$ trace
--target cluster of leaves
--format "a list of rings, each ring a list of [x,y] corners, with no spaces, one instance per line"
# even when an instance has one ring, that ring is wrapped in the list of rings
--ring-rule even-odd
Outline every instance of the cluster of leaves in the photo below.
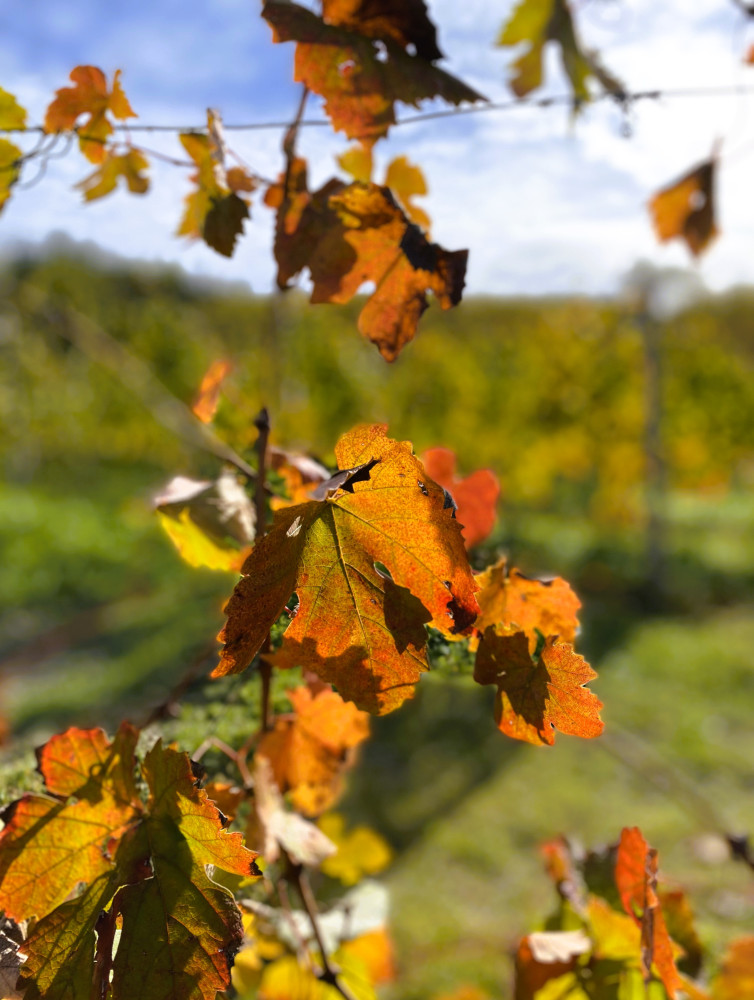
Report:
[[[703,947],[695,928],[692,907],[684,890],[658,885],[658,852],[650,847],[637,827],[623,829],[618,843],[599,851],[580,852],[562,837],[543,845],[547,870],[557,889],[560,904],[543,929],[521,939],[516,956],[515,1000],[643,1000],[647,997],[670,1000],[682,995],[694,1000],[731,1000],[748,996],[754,981],[754,937],[745,937],[732,942],[717,974],[708,982]]]

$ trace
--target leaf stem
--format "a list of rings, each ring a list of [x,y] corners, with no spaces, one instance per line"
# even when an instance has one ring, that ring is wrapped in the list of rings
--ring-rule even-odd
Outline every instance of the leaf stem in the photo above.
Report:
[[[254,424],[258,432],[255,448],[257,455],[257,472],[255,488],[256,542],[260,540],[266,532],[267,505],[266,490],[266,473],[270,426],[269,412],[264,406],[255,419]],[[266,732],[272,728],[270,696],[271,688],[272,667],[263,654],[270,652],[270,633],[268,633],[260,649],[259,670],[262,688],[261,695],[261,731]]]

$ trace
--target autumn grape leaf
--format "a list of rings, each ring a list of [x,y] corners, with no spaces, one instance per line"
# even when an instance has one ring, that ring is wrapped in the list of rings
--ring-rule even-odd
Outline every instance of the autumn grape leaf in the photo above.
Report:
[[[214,1000],[215,992],[229,985],[231,960],[242,939],[240,914],[229,892],[209,878],[207,865],[242,876],[257,875],[254,853],[243,847],[241,835],[225,833],[221,814],[197,786],[189,757],[156,743],[139,769],[150,796],[145,804],[136,792],[134,748],[138,732],[125,723],[111,743],[100,730],[72,730],[51,740],[40,754],[40,765],[51,797],[25,796],[9,808],[8,824],[0,835],[0,907],[37,920],[23,947],[28,958],[20,977],[28,1000],[66,1000],[71,997],[109,996],[116,1000],[137,996],[149,1000],[171,996],[194,1000]],[[115,928],[121,928],[116,949]]]
[[[363,425],[345,434],[336,445],[336,457],[341,470],[370,466],[368,478],[346,482],[328,497],[276,512],[272,529],[258,543],[242,568],[243,575],[225,609],[229,619],[220,637],[226,646],[214,677],[245,670],[294,592],[299,596],[298,609],[284,636],[281,653],[335,685],[343,698],[370,712],[381,714],[394,710],[410,695],[426,666],[426,622],[460,634],[472,625],[478,609],[474,585],[459,527],[446,506],[444,491],[427,477],[410,444],[389,439],[384,425]]]
[[[595,78],[606,92],[621,100],[625,98],[625,88],[602,66],[595,53],[585,50],[578,37],[568,0],[521,0],[498,38],[498,44],[502,47],[524,45],[526,51],[512,64],[514,74],[509,84],[517,97],[524,97],[542,85],[544,48],[548,42],[555,42],[560,49],[564,70],[571,84],[575,107],[592,98],[587,84],[590,77]]]
[[[651,978],[653,965],[672,1000],[683,984],[675,964],[673,945],[668,932],[657,892],[657,851],[649,847],[639,828],[623,828],[618,848],[615,870],[615,881],[625,910],[641,929],[642,970],[646,982]]]
[[[274,486],[275,494],[270,501],[271,510],[275,510],[305,502],[312,499],[312,491],[321,483],[329,478],[329,471],[316,460],[303,453],[289,451],[273,445],[268,448],[269,467],[280,476],[287,496],[282,496]]]
[[[26,128],[27,116],[27,111],[18,102],[14,95],[0,88],[0,131],[7,130],[22,130]]]
[[[366,826],[357,826],[346,832],[344,819],[339,813],[329,813],[319,818],[317,825],[336,846],[337,852],[322,862],[321,869],[324,874],[337,879],[347,886],[356,885],[362,878],[380,873],[392,862],[393,853],[389,845],[377,832]]]
[[[515,568],[507,569],[507,560],[503,558],[476,576],[480,588],[478,599],[481,611],[476,623],[477,630],[482,633],[487,627],[500,624],[509,627],[514,626],[526,633],[531,652],[535,650],[539,640],[538,633],[546,637],[556,637],[565,642],[573,643],[579,626],[577,615],[581,602],[564,579],[558,577],[548,581],[529,578]]]
[[[655,194],[648,205],[656,235],[661,243],[676,238],[683,239],[695,257],[705,251],[719,233],[715,217],[715,188],[716,160],[713,158],[699,165],[677,180]]]
[[[417,166],[413,164],[403,155],[392,160],[388,165],[385,176],[384,185],[389,188],[399,201],[403,208],[407,217],[424,231],[429,232],[431,221],[425,210],[413,203],[413,199],[418,196],[425,196],[428,192],[428,187],[422,170]]]
[[[258,752],[270,760],[276,782],[282,792],[290,791],[293,807],[307,816],[318,815],[333,804],[341,793],[343,772],[354,759],[354,749],[369,736],[369,716],[341,698],[339,694],[327,689],[314,693],[307,687],[303,686],[287,692],[294,711],[294,718],[277,719],[273,730],[264,734],[257,747]]]
[[[149,167],[149,162],[141,152],[131,148],[127,153],[117,154],[108,150],[104,159],[94,172],[75,186],[83,192],[85,201],[89,202],[105,196],[114,190],[121,179],[131,193],[142,194],[148,190],[149,181],[143,172]]]
[[[226,359],[217,359],[211,363],[203,376],[195,399],[192,405],[192,411],[202,423],[211,423],[218,406],[223,382],[232,370],[232,363]]]
[[[359,330],[376,345],[385,359],[392,361],[415,334],[418,322],[428,305],[427,292],[431,290],[444,310],[460,302],[465,276],[468,251],[449,252],[427,240],[421,230],[406,217],[387,187],[357,182],[347,185],[333,179],[312,195],[307,192],[306,163],[298,158],[290,163],[287,192],[282,182],[269,189],[265,201],[278,209],[275,245],[279,288],[286,288],[291,278],[307,266],[313,283],[312,303],[347,303],[367,281],[376,286],[361,312],[358,323]]]
[[[161,526],[173,543],[184,560],[191,566],[239,572],[255,533],[255,509],[247,494],[233,473],[225,472],[215,481],[192,480],[182,476],[174,477],[153,501]]]
[[[20,168],[23,154],[21,149],[13,143],[5,139],[0,138],[0,213],[10,196],[13,185],[18,181],[20,174]]]
[[[342,943],[340,953],[356,958],[365,965],[369,978],[374,985],[379,985],[393,981],[396,977],[396,967],[393,943],[386,928],[382,927],[362,934]],[[330,862],[326,861],[324,866]]]
[[[49,795],[26,795],[10,805],[4,814],[5,827],[0,834],[0,910],[18,922],[32,916],[42,918],[62,903],[81,881],[90,883],[111,870],[112,844],[116,844],[127,828],[139,819],[142,810],[136,798],[133,776],[136,730],[124,723],[111,744],[101,730],[70,729],[65,734],[53,737],[39,753],[39,765]]]
[[[456,474],[456,456],[451,450],[443,448],[433,448],[422,454],[422,462],[429,476],[450,493],[456,505],[456,516],[462,526],[466,549],[471,548],[488,537],[494,525],[496,514],[496,505],[500,490],[498,479],[489,469],[478,470],[462,480]],[[483,587],[486,582],[479,579]],[[479,622],[476,628],[483,628]]]
[[[302,6],[282,0],[271,0],[263,5],[262,15],[272,27],[274,42],[296,41],[294,79],[324,98],[326,110],[334,129],[370,145],[386,134],[395,120],[395,101],[417,106],[422,100],[439,97],[452,104],[485,100],[482,96],[420,54],[417,47],[429,52],[431,43],[427,33],[410,26],[420,5],[414,2],[379,6],[338,0],[326,5],[324,20]],[[411,43],[418,51],[414,56],[405,49]],[[381,16],[369,18],[370,8]]]
[[[232,256],[237,239],[243,232],[243,223],[249,216],[249,200],[238,193],[252,192],[257,186],[255,178],[239,167],[226,169],[225,162],[226,152],[222,130],[222,122],[217,112],[210,110],[208,114],[208,133],[184,133],[179,136],[182,145],[198,169],[192,176],[197,189],[186,196],[184,212],[176,234],[193,239],[201,238],[213,249],[227,257]]]
[[[724,957],[720,972],[713,983],[713,994],[714,1000],[739,1000],[754,995],[754,935],[738,938],[730,944]]]
[[[106,143],[114,128],[107,113],[122,121],[136,116],[122,88],[120,81],[120,69],[115,72],[110,90],[105,75],[97,66],[81,65],[71,70],[70,77],[75,86],[62,88],[56,91],[56,97],[47,109],[44,122],[45,132],[58,132],[74,129],[82,114],[89,117],[77,128],[81,152],[93,163],[102,163],[107,156]]]
[[[483,632],[476,655],[474,679],[482,685],[495,684],[498,688],[495,705],[495,716],[499,729],[508,736],[535,744],[553,745],[556,731],[589,739],[599,736],[603,728],[599,715],[602,704],[585,685],[597,675],[581,656],[577,655],[570,644],[555,642],[552,637],[547,639],[537,661],[533,657],[525,633],[491,625]]]
[[[372,180],[373,164],[372,146],[359,143],[351,147],[337,157],[336,159],[340,167],[355,180],[368,184]]]

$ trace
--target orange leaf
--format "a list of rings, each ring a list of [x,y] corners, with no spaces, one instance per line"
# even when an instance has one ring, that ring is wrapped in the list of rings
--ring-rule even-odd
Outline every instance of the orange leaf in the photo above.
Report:
[[[672,1000],[683,984],[675,964],[672,942],[668,933],[657,892],[657,852],[648,845],[638,828],[623,828],[618,848],[615,871],[615,880],[624,908],[641,929],[642,966],[645,980],[650,978],[653,965]]]
[[[291,790],[292,805],[306,815],[318,815],[333,804],[342,790],[342,774],[354,760],[353,749],[369,736],[369,716],[341,698],[335,691],[325,689],[314,695],[307,687],[299,687],[287,693],[295,712],[295,719],[277,719],[274,730],[263,735],[257,750],[270,760],[276,782],[282,793]]]
[[[420,55],[410,55],[395,36],[408,41],[407,24],[411,11],[402,26],[391,10],[385,17],[383,4],[376,20],[367,18],[361,5],[338,0],[328,5],[331,19],[349,27],[327,22],[305,8],[285,0],[271,0],[264,5],[262,14],[272,28],[274,42],[296,41],[294,78],[324,98],[326,111],[335,129],[345,132],[348,137],[370,144],[386,134],[395,120],[394,103],[399,100],[417,107],[422,100],[439,97],[453,104],[485,100],[479,94]],[[419,42],[426,51],[428,39],[426,33]],[[408,6],[402,3],[393,6],[402,10]],[[376,43],[382,41],[382,52]]]
[[[714,187],[716,162],[714,158],[694,168],[682,177],[653,196],[649,204],[649,208],[656,234],[660,242],[665,242],[677,237],[683,239],[694,256],[699,256],[711,243],[718,234],[715,218],[715,206]]]
[[[714,981],[713,988],[713,994],[714,1000],[743,1000],[754,995],[754,936],[746,936],[733,941],[726,952],[719,975]]]
[[[495,710],[498,727],[508,736],[535,744],[553,745],[556,731],[589,739],[599,736],[603,728],[599,715],[602,704],[585,685],[597,675],[581,656],[577,655],[570,644],[554,642],[552,638],[548,638],[537,662],[533,661],[526,635],[522,632],[512,632],[501,626],[488,626],[482,636],[476,656],[474,679],[482,685],[495,684],[498,688]]]
[[[89,116],[78,129],[80,149],[91,162],[100,163],[106,159],[105,143],[114,130],[107,116],[108,111],[117,119],[122,120],[136,116],[127,99],[120,83],[120,69],[115,72],[111,90],[108,90],[105,74],[98,67],[82,65],[71,70],[70,78],[74,83],[74,87],[65,87],[56,91],[56,97],[47,109],[44,124],[45,132],[56,132],[74,129],[80,116],[85,114]]]
[[[489,626],[500,625],[516,627],[526,633],[533,654],[538,642],[538,632],[545,637],[555,636],[565,642],[573,642],[579,626],[577,612],[582,604],[562,577],[544,581],[526,577],[515,568],[508,570],[505,557],[476,576],[481,589],[478,596],[481,611],[476,623],[477,631],[482,632]]]
[[[343,943],[340,950],[358,959],[364,964],[371,982],[375,985],[379,985],[393,981],[396,977],[396,972],[393,943],[385,927],[364,933]]]
[[[566,974],[575,967],[578,956],[590,951],[590,941],[582,930],[566,931],[534,932],[521,940],[516,956],[515,965],[515,1000],[534,1000],[536,994],[548,981]]]
[[[432,290],[444,310],[461,301],[468,251],[449,252],[427,241],[420,229],[408,220],[387,188],[358,182],[348,185],[333,179],[312,195],[307,190],[305,162],[297,158],[289,164],[287,192],[280,183],[267,191],[266,203],[278,206],[275,246],[279,287],[285,288],[292,277],[307,266],[313,282],[312,303],[347,303],[367,281],[377,285],[360,314],[358,327],[377,346],[385,359],[392,361],[415,334],[419,319],[428,305],[426,292]]]
[[[319,488],[324,499],[277,511],[272,529],[260,540],[242,568],[243,575],[227,605],[228,621],[220,637],[226,644],[214,677],[245,670],[294,591],[299,597],[298,609],[284,636],[281,654],[335,685],[343,698],[370,712],[381,714],[394,710],[409,696],[426,665],[426,622],[459,633],[469,629],[477,613],[474,586],[458,525],[446,507],[443,490],[427,478],[409,443],[390,440],[383,425],[363,425],[341,437],[335,454],[342,472]]]
[[[457,506],[456,515],[462,527],[466,548],[470,549],[488,536],[493,528],[496,515],[495,509],[500,490],[498,479],[489,469],[478,470],[464,479],[458,478],[455,473],[456,463],[456,456],[451,450],[443,448],[433,448],[422,454],[422,462],[430,478],[449,491]]]
[[[233,369],[229,360],[219,359],[212,362],[202,378],[196,398],[191,409],[201,422],[208,423],[212,421],[218,405],[223,381]]]

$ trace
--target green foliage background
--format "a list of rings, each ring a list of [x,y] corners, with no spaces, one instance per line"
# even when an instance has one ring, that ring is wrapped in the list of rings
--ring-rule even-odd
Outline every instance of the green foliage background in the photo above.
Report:
[[[718,944],[744,928],[748,903],[740,871],[703,846],[713,823],[701,816],[697,793],[732,830],[753,830],[751,724],[754,556],[754,299],[750,292],[704,301],[659,328],[663,449],[667,462],[662,524],[665,574],[661,591],[650,577],[647,544],[646,371],[642,327],[615,302],[470,300],[447,315],[433,309],[424,319],[417,339],[389,369],[354,329],[358,308],[311,307],[296,293],[282,299],[253,298],[241,289],[191,286],[181,275],[93,265],[84,255],[63,254],[8,263],[0,275],[0,454],[5,476],[0,492],[0,652],[3,709],[19,741],[5,754],[4,796],[29,783],[29,757],[17,754],[69,723],[114,725],[125,715],[140,723],[193,664],[198,676],[209,669],[231,577],[185,567],[157,527],[149,499],[172,475],[215,476],[219,463],[164,428],[152,388],[126,386],[61,335],[74,310],[93,320],[158,376],[170,396],[189,403],[209,362],[224,355],[236,365],[218,414],[218,429],[243,455],[254,441],[253,417],[263,403],[270,408],[276,443],[304,448],[329,462],[337,436],[358,421],[386,420],[394,436],[413,440],[418,452],[438,443],[456,450],[463,473],[489,465],[502,479],[501,520],[494,536],[476,558],[482,563],[503,550],[526,572],[564,574],[584,600],[582,650],[598,669],[608,729],[636,734],[623,748],[560,739],[552,751],[510,744],[493,728],[490,691],[469,688],[455,652],[440,646],[415,703],[376,723],[344,808],[351,817],[374,823],[400,852],[388,880],[395,898],[394,923],[405,970],[396,995],[419,998],[464,982],[479,983],[498,996],[514,938],[544,917],[552,900],[537,858],[536,843],[563,830],[589,841],[613,839],[623,824],[640,823],[660,851],[665,870],[691,890],[706,941]],[[168,730],[189,751],[211,731],[230,740],[247,734],[259,704],[255,678],[195,684]]]

